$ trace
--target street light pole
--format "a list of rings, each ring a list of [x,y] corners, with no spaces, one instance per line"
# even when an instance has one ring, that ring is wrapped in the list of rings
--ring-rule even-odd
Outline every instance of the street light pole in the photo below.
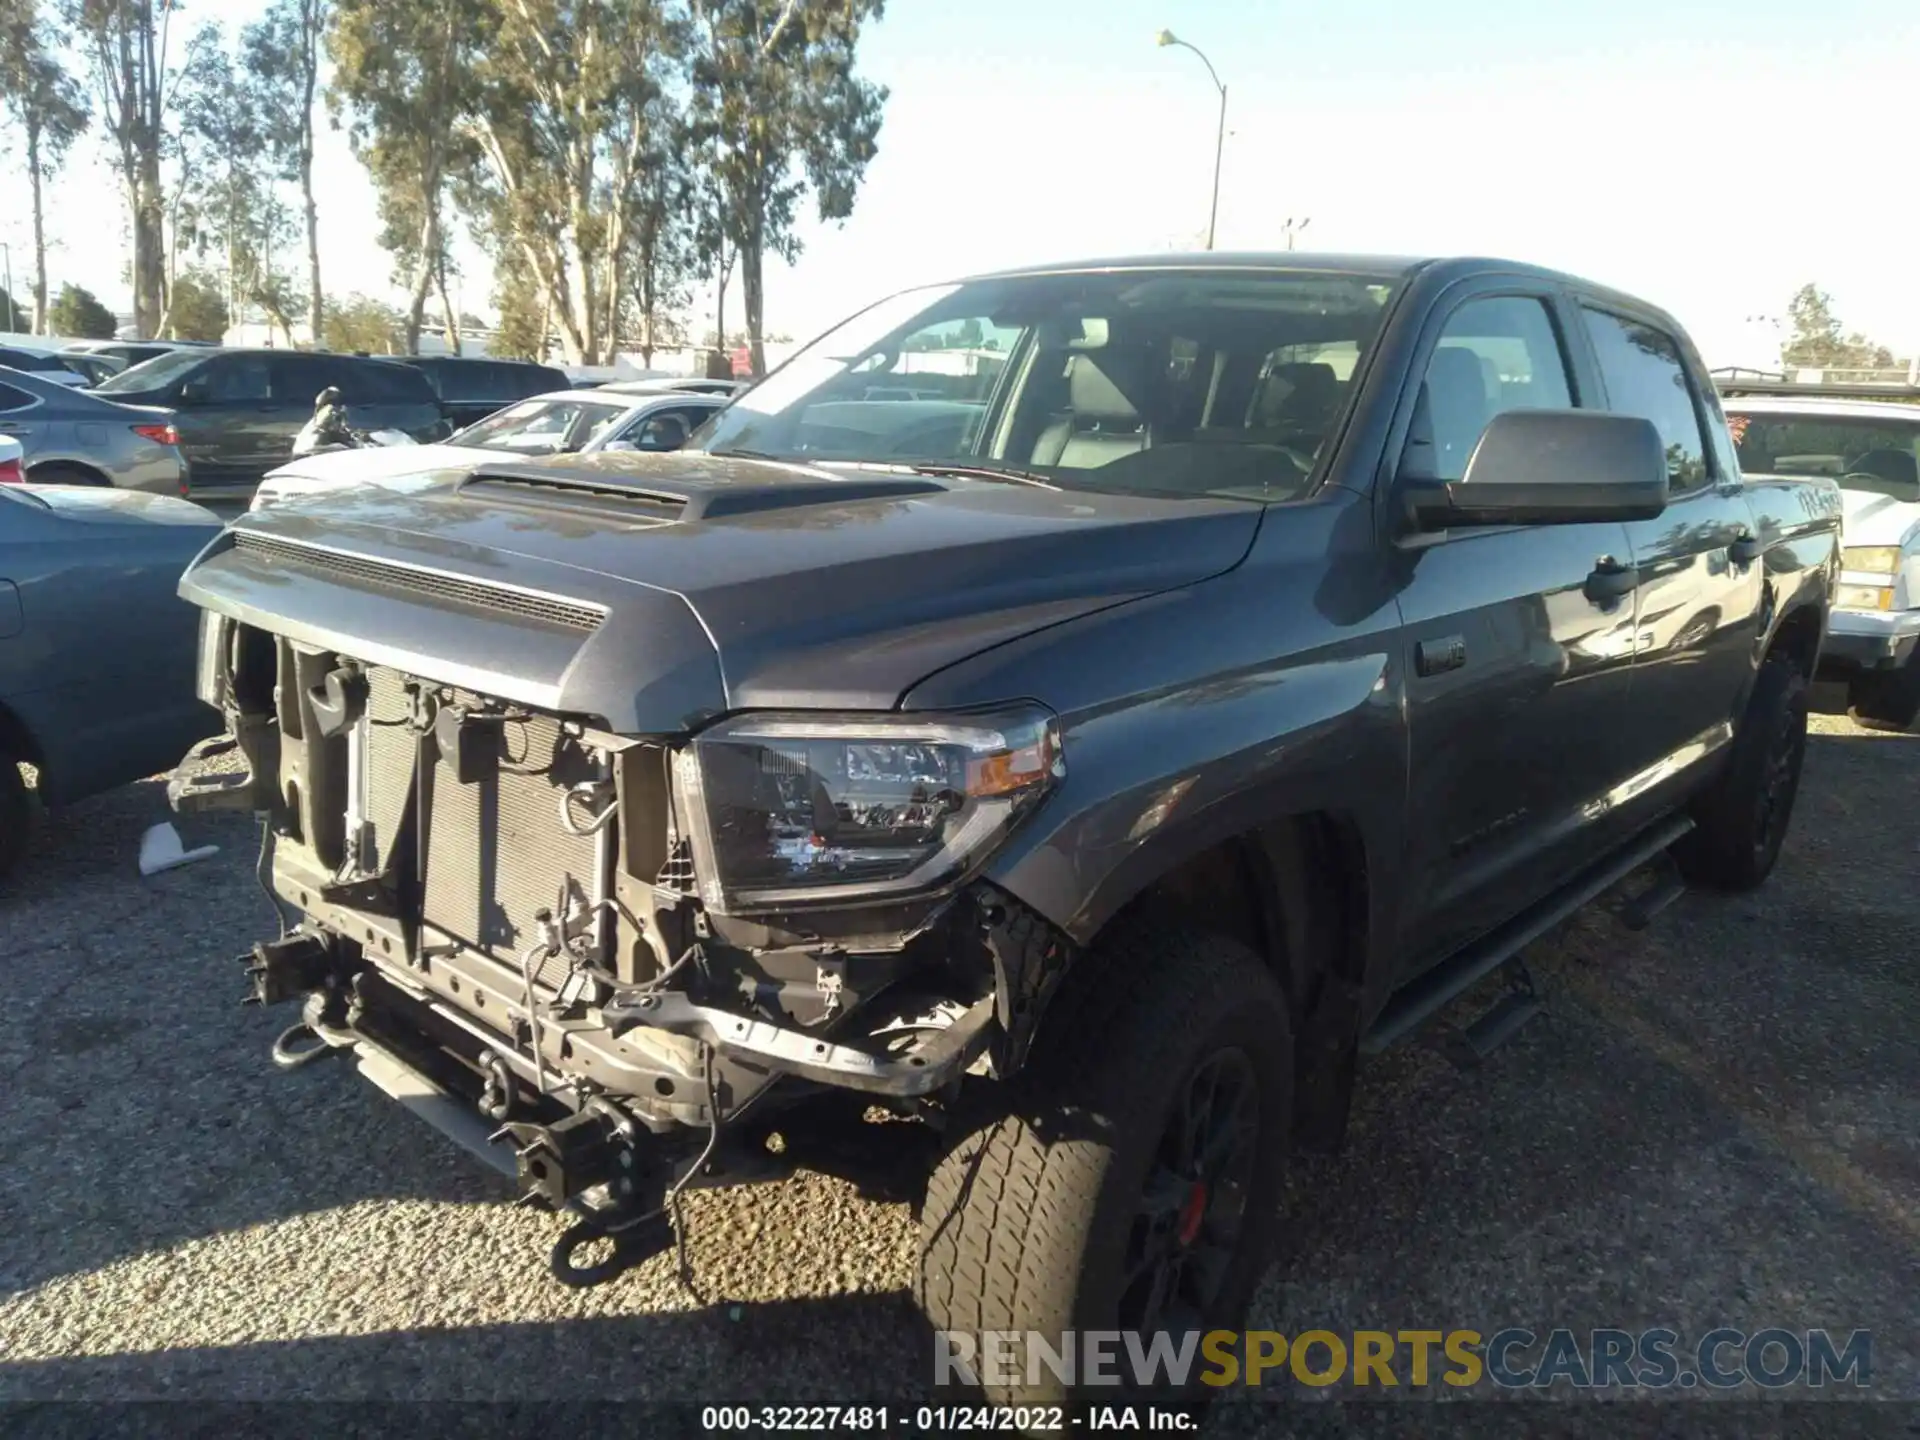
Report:
[[[9,309],[6,329],[11,332],[16,328],[14,323],[18,316],[18,301],[14,293],[11,267],[10,246],[0,241],[0,256],[4,256],[5,287]]]
[[[1188,49],[1202,60],[1219,94],[1219,109],[1211,204],[1206,249],[1214,249],[1222,156],[1224,142],[1227,90],[1208,58],[1199,48],[1177,37],[1169,30],[1163,29],[1156,36],[1159,47],[1179,47]]]

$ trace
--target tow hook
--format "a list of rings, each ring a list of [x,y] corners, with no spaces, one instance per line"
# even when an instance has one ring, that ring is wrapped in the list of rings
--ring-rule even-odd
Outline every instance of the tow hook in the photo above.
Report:
[[[330,1007],[338,1017],[338,996],[332,992],[317,990],[310,994],[304,1007],[301,1021],[283,1031],[272,1044],[271,1057],[275,1065],[284,1070],[298,1069],[332,1052],[352,1050],[359,1040],[352,1032],[332,1022],[328,1014]]]
[[[550,1253],[550,1271],[559,1282],[573,1288],[587,1288],[612,1281],[631,1268],[670,1248],[675,1241],[671,1223],[664,1213],[658,1213],[612,1228],[591,1220],[580,1220],[563,1232]],[[583,1265],[576,1263],[576,1255],[585,1247],[604,1242],[609,1252],[602,1258]]]

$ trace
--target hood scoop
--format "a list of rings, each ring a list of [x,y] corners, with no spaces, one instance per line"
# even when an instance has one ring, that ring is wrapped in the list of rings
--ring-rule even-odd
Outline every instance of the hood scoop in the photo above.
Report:
[[[785,465],[730,466],[706,479],[693,465],[680,474],[662,473],[663,467],[649,465],[645,471],[626,472],[607,462],[621,458],[618,453],[568,458],[574,463],[491,463],[474,470],[455,492],[465,499],[584,508],[599,514],[646,519],[664,523],[719,519],[814,506],[939,493],[950,488],[935,479],[909,474],[839,478],[826,472]]]

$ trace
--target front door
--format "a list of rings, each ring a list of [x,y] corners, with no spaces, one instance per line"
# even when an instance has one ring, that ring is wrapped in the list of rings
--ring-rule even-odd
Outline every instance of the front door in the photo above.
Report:
[[[1630,765],[1616,732],[1626,713],[1634,662],[1633,588],[1627,527],[1610,522],[1455,531],[1418,540],[1409,582],[1401,593],[1410,752],[1405,950],[1418,964],[1439,958],[1502,922],[1590,857],[1600,840],[1591,817]],[[1488,420],[1507,409],[1568,409],[1579,399],[1550,292],[1487,282],[1474,283],[1443,318],[1431,324],[1420,402],[1402,471],[1458,482]]]
[[[1637,814],[1658,808],[1731,738],[1736,704],[1746,695],[1757,646],[1763,577],[1751,513],[1738,477],[1706,439],[1710,400],[1680,341],[1651,320],[1582,304],[1578,311],[1609,410],[1652,420],[1660,430],[1669,460],[1670,504],[1658,519],[1631,523],[1627,529],[1637,581],[1635,719],[1631,731],[1636,779],[1623,798]]]

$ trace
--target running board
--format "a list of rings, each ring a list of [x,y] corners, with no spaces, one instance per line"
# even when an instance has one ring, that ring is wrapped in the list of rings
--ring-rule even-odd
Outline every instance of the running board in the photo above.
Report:
[[[1391,996],[1373,1026],[1363,1036],[1359,1046],[1363,1054],[1376,1054],[1409,1037],[1455,999],[1522,951],[1525,947],[1664,851],[1693,828],[1692,819],[1682,816],[1665,821],[1624,850],[1586,871],[1558,893],[1422,974]],[[1515,1020],[1503,1020],[1499,1039],[1509,1037],[1532,1011]],[[1490,1012],[1482,1022],[1492,1022],[1495,1015]]]

